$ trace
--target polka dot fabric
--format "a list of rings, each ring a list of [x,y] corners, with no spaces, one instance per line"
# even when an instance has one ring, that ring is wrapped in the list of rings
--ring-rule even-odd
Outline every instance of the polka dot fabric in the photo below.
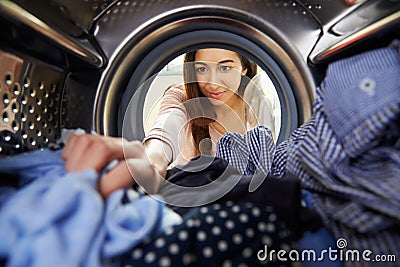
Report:
[[[274,261],[259,260],[257,256],[258,251],[263,250],[268,246],[268,251],[273,249],[276,251],[281,249],[290,250],[293,240],[293,235],[278,218],[271,207],[257,206],[250,203],[241,203],[227,202],[194,209],[185,216],[182,223],[166,230],[154,240],[144,242],[135,248],[128,254],[124,256],[120,266],[158,266],[162,267],[191,266],[221,267],[238,266],[292,266],[291,263]]]

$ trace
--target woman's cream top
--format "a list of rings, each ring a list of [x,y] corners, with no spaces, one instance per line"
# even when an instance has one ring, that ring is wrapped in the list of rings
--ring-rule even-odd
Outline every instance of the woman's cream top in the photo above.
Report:
[[[165,92],[160,105],[160,109],[157,117],[155,123],[145,138],[144,141],[154,138],[158,139],[169,145],[172,151],[172,162],[168,168],[171,168],[177,165],[184,165],[193,158],[197,156],[195,149],[194,140],[191,133],[190,125],[187,114],[186,109],[183,104],[187,99],[185,92],[183,89],[176,87],[169,87]],[[214,156],[216,152],[216,145],[218,141],[224,134],[218,132],[211,124],[209,130],[212,143],[212,147],[211,152]]]

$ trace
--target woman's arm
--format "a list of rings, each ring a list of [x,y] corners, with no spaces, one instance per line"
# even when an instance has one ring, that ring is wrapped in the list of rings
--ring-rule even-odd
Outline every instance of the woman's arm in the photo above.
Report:
[[[168,145],[164,142],[158,139],[150,139],[146,141],[144,145],[146,150],[147,155],[153,166],[155,170],[159,173],[161,177],[165,177],[167,169],[171,161],[172,157],[172,150],[169,145]]]
[[[118,165],[102,176],[98,184],[99,193],[105,198],[116,190],[137,183],[149,194],[157,193],[166,173],[168,166],[174,159],[179,152],[178,143],[178,137],[179,133],[186,121],[186,115],[185,110],[182,104],[185,98],[183,91],[177,88],[170,88],[164,95],[157,121],[155,125],[143,143],[139,141],[128,141],[122,138],[108,137],[88,134],[82,135],[73,135],[69,137],[63,152],[62,156],[66,163],[66,171],[80,171],[85,169],[92,168],[99,172],[114,160],[119,160]]]
[[[186,110],[183,103],[187,100],[183,89],[177,86],[173,86],[166,89],[161,102],[160,109],[154,124],[144,139],[145,147],[151,161],[159,173],[164,177],[165,175],[167,167],[174,161],[175,161],[180,153],[179,138],[184,130],[187,122],[187,117]]]

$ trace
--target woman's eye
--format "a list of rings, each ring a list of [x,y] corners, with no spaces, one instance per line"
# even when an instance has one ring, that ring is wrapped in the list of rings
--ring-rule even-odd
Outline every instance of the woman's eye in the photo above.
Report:
[[[204,67],[198,67],[197,69],[196,67],[196,72],[202,73],[206,72],[207,69]]]
[[[232,69],[232,67],[230,66],[226,66],[222,65],[224,66],[220,66],[220,70],[223,71],[228,71]]]

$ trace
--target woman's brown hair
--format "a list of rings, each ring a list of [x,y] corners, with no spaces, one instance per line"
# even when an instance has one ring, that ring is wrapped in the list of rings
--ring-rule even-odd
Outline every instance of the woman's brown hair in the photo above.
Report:
[[[203,142],[200,150],[200,143],[204,140],[210,140],[209,127],[210,123],[215,121],[215,114],[212,105],[201,91],[198,85],[196,75],[194,64],[195,61],[196,51],[192,51],[185,54],[184,61],[184,69],[183,74],[186,94],[189,101],[187,103],[186,107],[189,117],[191,130],[194,141],[196,154],[204,153],[205,154],[210,154],[211,150],[211,142]],[[247,70],[245,75],[242,78],[237,92],[239,96],[243,96],[245,89],[249,82],[257,73],[257,65],[246,57],[240,54],[237,54],[241,62],[243,69]]]

